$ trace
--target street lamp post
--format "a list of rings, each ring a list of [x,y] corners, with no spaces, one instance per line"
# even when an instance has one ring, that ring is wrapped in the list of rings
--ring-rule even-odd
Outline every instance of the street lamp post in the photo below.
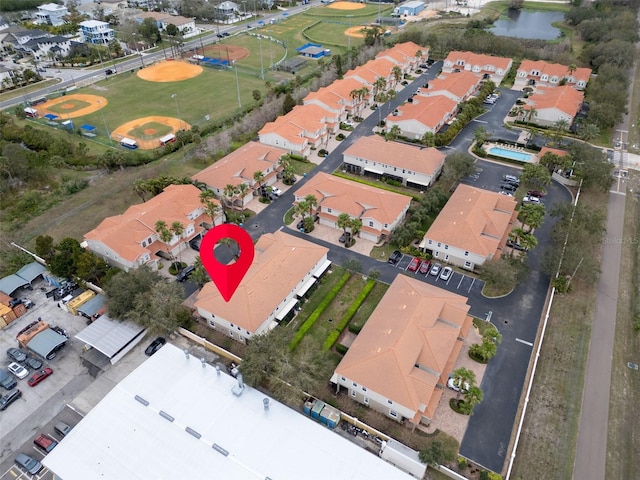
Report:
[[[110,132],[107,125],[106,120],[104,116],[104,113],[101,106],[101,100],[97,100],[97,104],[100,105],[100,110],[103,121],[107,135],[110,145],[113,146],[113,144]]]
[[[138,43],[136,37],[136,33],[132,33],[133,38],[136,46],[136,51],[141,63],[141,68],[143,68],[145,67],[142,56],[139,51]]]
[[[239,84],[237,69],[237,62],[234,60],[233,62],[235,73],[237,89],[238,104],[240,109],[242,108],[241,104],[241,100]]]
[[[264,79],[264,66],[262,50],[262,35],[259,35],[259,42],[260,52],[261,68],[261,72],[260,77],[263,81]]]
[[[182,121],[181,117],[176,93],[175,93],[170,96],[175,100],[176,109],[177,113],[181,128],[183,128],[184,129],[182,125]]]

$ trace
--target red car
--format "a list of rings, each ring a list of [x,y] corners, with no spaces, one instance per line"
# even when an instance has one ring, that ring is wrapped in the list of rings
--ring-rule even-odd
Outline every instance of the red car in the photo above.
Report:
[[[535,197],[540,198],[544,197],[544,193],[540,191],[536,190],[531,190],[527,192],[527,195],[531,197]]]
[[[416,272],[420,266],[422,262],[420,258],[414,257],[408,267],[407,270],[412,272]]]
[[[429,272],[430,266],[430,261],[425,259],[419,269],[419,273],[425,275]]]
[[[28,384],[30,387],[34,387],[49,376],[52,375],[53,371],[51,368],[48,367],[36,373],[28,380]]]

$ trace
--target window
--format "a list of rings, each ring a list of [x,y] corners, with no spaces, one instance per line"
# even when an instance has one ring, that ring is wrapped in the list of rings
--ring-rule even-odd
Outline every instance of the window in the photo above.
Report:
[[[441,247],[441,243],[439,241],[437,244],[437,247],[441,248],[439,247]]]
[[[362,391],[365,392],[367,391],[367,388],[366,387],[362,387]]]
[[[345,377],[341,377],[342,382],[343,381],[346,381]]]
[[[397,412],[393,411],[394,410],[389,410],[389,415],[394,418],[397,418],[398,416]]]
[[[238,326],[237,328],[240,332],[241,331],[241,327]]]
[[[358,386],[356,382],[352,382],[353,386],[356,387]]]
[[[434,254],[435,257],[439,257],[439,252],[437,251],[435,251]]]
[[[369,221],[369,226],[372,227],[374,226],[374,222],[373,221]]]
[[[392,405],[393,404],[392,400],[388,400],[388,402],[387,400],[388,404]]]
[[[444,260],[447,261],[449,260],[449,256],[450,255],[446,254]]]
[[[434,242],[432,240],[428,240],[428,244],[430,245]]]
[[[465,268],[471,268],[472,264],[471,262],[467,261],[466,260],[464,264]]]
[[[363,400],[364,404],[368,405],[369,403],[369,399],[368,397],[364,397]]]
[[[464,256],[469,256],[469,252],[467,251],[465,251],[464,254]]]
[[[449,246],[447,245],[445,245],[444,248],[446,250],[448,250]]]
[[[332,209],[330,208],[328,208],[328,213],[332,213]]]
[[[142,247],[146,247],[147,246],[146,241],[143,241],[142,243]]]
[[[351,392],[350,392],[352,397],[356,397],[357,394],[355,390],[351,390]]]

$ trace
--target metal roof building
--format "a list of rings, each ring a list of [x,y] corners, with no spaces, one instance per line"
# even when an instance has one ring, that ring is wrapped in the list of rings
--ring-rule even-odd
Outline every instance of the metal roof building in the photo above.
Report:
[[[144,332],[144,328],[130,321],[124,321],[114,320],[105,315],[103,315],[74,336],[79,340],[97,350],[115,364],[121,358],[138,343],[142,340]]]
[[[107,479],[195,479],[212,478],[234,480],[328,480],[369,480],[375,478],[390,480],[408,480],[412,477],[308,417],[277,402],[248,386],[240,389],[237,380],[175,347],[167,344],[130,374],[99,402],[42,462],[50,470],[65,480]]]

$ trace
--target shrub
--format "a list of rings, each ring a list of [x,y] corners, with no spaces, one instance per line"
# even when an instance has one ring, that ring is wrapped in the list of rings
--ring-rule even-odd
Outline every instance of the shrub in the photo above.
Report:
[[[338,343],[335,348],[337,352],[343,355],[347,353],[348,349],[345,345]]]
[[[348,328],[350,332],[358,335],[363,327],[363,325],[354,325],[350,324]]]
[[[310,330],[323,312],[331,303],[335,297],[346,283],[351,276],[351,273],[345,272],[336,285],[331,289],[327,295],[316,308],[298,330],[289,344],[289,348],[292,352],[301,341],[309,330]]]
[[[349,307],[336,327],[329,335],[325,341],[323,346],[323,350],[328,351],[335,343],[340,335],[347,326],[359,308],[375,285],[375,281],[369,279],[360,293]]]

